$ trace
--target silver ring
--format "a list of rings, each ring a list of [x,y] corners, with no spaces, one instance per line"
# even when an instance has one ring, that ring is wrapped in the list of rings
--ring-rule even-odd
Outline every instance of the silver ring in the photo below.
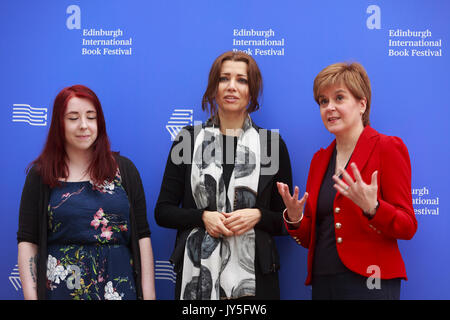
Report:
[[[348,191],[349,187],[348,185],[346,186],[345,187],[345,191]]]

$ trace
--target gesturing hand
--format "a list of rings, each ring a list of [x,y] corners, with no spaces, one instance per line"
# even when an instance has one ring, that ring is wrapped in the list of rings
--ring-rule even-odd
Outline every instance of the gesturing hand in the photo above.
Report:
[[[371,178],[371,183],[367,184],[363,181],[360,173],[355,163],[351,163],[351,167],[355,178],[355,182],[345,169],[341,169],[342,174],[344,181],[336,175],[332,176],[336,183],[334,186],[336,190],[351,200],[357,205],[366,213],[370,215],[374,215],[377,204],[377,192],[378,188],[377,183],[377,177],[378,171],[374,171]]]
[[[206,231],[213,237],[217,238],[221,235],[228,236],[232,236],[234,232],[230,231],[227,227],[226,228],[223,222],[225,221],[226,217],[224,214],[216,211],[204,211],[202,217],[202,219],[204,223]]]
[[[290,221],[298,221],[303,214],[303,209],[309,194],[306,191],[303,196],[300,200],[298,199],[299,193],[299,189],[296,185],[293,196],[291,196],[288,185],[277,181],[277,187],[280,194],[287,209],[288,217]]]

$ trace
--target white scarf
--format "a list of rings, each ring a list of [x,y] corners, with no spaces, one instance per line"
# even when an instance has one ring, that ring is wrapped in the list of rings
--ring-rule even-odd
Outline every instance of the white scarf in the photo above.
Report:
[[[257,191],[260,173],[260,138],[258,132],[252,125],[252,120],[248,116],[245,121],[237,143],[233,172],[231,176],[227,193],[225,191],[222,163],[223,159],[220,141],[222,138],[219,126],[210,120],[204,125],[195,139],[191,177],[191,185],[193,197],[198,208],[211,211],[230,212],[240,209],[251,208],[256,204]],[[239,236],[214,238],[209,235],[204,228],[193,228],[186,241],[183,268],[181,294],[180,299],[185,300],[212,300],[236,298],[255,295],[255,233],[254,228]],[[227,154],[234,148],[227,148]]]

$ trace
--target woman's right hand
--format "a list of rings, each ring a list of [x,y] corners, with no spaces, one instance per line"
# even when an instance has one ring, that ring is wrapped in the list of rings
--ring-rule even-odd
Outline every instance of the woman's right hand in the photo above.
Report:
[[[299,200],[298,198],[299,194],[299,188],[296,186],[294,190],[294,194],[291,196],[288,185],[277,181],[277,187],[280,194],[287,209],[288,220],[294,222],[300,220],[303,214],[304,203],[305,204],[308,197],[308,193],[306,191],[303,197]]]
[[[223,214],[219,212],[215,211],[204,211],[202,217],[203,223],[204,221],[205,228],[209,235],[210,235],[215,238],[217,238],[221,236],[221,235],[228,236],[232,236],[233,232],[226,228],[223,222],[226,218],[227,217]]]

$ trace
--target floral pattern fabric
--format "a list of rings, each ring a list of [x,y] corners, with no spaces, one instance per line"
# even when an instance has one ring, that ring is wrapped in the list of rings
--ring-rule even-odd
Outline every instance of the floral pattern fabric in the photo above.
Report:
[[[126,193],[121,184],[119,172],[113,182],[106,182],[101,185],[94,185],[91,181],[75,182],[64,182],[61,187],[52,189],[48,210],[48,249],[47,272],[47,299],[110,300],[136,299],[136,292],[133,274],[133,263],[128,245],[130,240],[129,227],[129,205]]]

